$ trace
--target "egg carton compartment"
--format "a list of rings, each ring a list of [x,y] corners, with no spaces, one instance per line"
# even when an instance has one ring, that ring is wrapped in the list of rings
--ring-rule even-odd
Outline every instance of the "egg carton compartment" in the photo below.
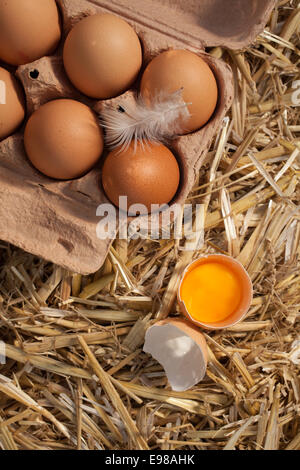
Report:
[[[96,101],[82,95],[73,87],[65,73],[62,60],[63,43],[70,29],[84,17],[97,13],[112,13],[120,16],[133,26],[142,43],[144,57],[143,70],[152,58],[161,52],[170,48],[185,48],[197,53],[208,62],[218,80],[219,98],[216,110],[208,124],[197,132],[180,137],[170,145],[180,162],[181,172],[181,185],[173,203],[182,204],[192,187],[198,170],[205,161],[210,144],[232,102],[233,94],[232,75],[229,66],[205,53],[204,47],[219,45],[238,48],[250,43],[262,29],[274,4],[274,0],[208,0],[196,1],[174,0],[121,0],[116,1],[96,0],[57,0],[62,15],[63,38],[56,54],[18,68],[17,75],[24,87],[27,104],[27,117],[42,104],[57,98],[77,99],[99,112],[104,105],[125,106],[128,101],[134,99],[134,89],[112,100]],[[83,177],[70,181],[56,181],[44,176],[32,167],[25,154],[23,139],[24,124],[19,132],[0,143],[0,238],[36,255],[62,266],[71,271],[87,274],[97,271],[103,264],[110,246],[116,234],[112,234],[111,239],[101,240],[97,238],[96,229],[100,219],[96,214],[97,206],[108,201],[101,187],[101,164],[105,155],[92,171]]]

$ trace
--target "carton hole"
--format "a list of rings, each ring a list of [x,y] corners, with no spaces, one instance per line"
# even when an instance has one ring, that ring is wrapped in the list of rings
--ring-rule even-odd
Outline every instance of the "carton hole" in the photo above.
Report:
[[[30,78],[34,79],[34,80],[38,78],[39,76],[39,71],[36,69],[32,69],[34,70],[31,70],[29,74],[30,76]]]
[[[64,247],[67,252],[70,253],[74,250],[74,245],[70,242],[67,240],[60,238],[59,237],[58,242],[59,244]]]

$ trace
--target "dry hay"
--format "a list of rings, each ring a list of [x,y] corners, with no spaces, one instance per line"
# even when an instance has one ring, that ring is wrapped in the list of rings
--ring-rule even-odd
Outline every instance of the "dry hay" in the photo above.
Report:
[[[293,83],[299,79],[299,37],[300,9],[297,1],[279,1],[265,31],[251,48],[237,53],[216,48],[210,53],[229,62],[234,70],[236,96],[231,112],[210,150],[210,163],[202,168],[188,201],[199,204],[201,226],[198,235],[198,251],[183,251],[184,240],[148,240],[116,241],[102,269],[93,276],[82,277],[36,258],[6,244],[1,243],[0,320],[0,336],[6,344],[7,363],[0,368],[0,449],[257,449],[300,449],[300,386],[299,375],[300,353],[299,317],[300,295],[299,256],[300,224],[299,209],[300,141],[299,108],[292,103]],[[180,272],[187,263],[200,254],[216,252],[226,253],[237,257],[247,268],[253,280],[255,294],[251,309],[243,322],[227,330],[208,333],[209,363],[206,378],[189,392],[171,392],[161,366],[141,350],[145,330],[155,319],[177,314],[174,300]]]

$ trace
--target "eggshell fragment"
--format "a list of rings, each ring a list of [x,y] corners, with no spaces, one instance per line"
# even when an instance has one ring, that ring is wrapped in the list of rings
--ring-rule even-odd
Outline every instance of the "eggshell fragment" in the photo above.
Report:
[[[218,86],[214,75],[208,64],[198,55],[187,50],[170,50],[162,53],[153,59],[147,67],[142,77],[141,84],[141,93],[146,103],[150,105],[155,98],[159,93],[171,94],[182,88],[182,96],[185,102],[189,104],[188,109],[191,116],[188,122],[182,122],[182,134],[187,134],[201,128],[209,121],[215,110],[218,98]]]
[[[25,100],[24,93],[20,84],[10,72],[0,67],[0,140],[4,139],[11,135],[21,124],[25,116]]]
[[[61,37],[60,19],[58,9],[55,0],[0,0],[0,59],[12,65],[19,65],[32,62],[44,56],[52,53],[57,47]]]
[[[102,153],[104,145],[103,135],[96,116],[92,110],[87,106],[74,100],[62,99],[49,102],[39,108],[30,118],[26,126],[24,136],[25,149],[29,159],[35,168],[36,168],[42,173],[52,178],[64,180],[76,178],[86,173],[96,164]]]
[[[83,93],[93,98],[105,99],[120,95],[130,87],[136,79],[142,64],[142,51],[139,39],[132,27],[124,20],[112,14],[97,14],[86,18],[81,21],[72,29],[67,38],[64,46],[63,59],[66,72],[74,86]]]
[[[105,161],[102,172],[102,182],[105,193],[112,203],[118,206],[120,196],[127,196],[128,210],[132,205],[141,204],[145,206],[145,210],[140,212],[143,214],[151,211],[151,204],[156,204],[161,205],[169,203],[175,195],[179,185],[180,177],[179,166],[175,157],[169,149],[165,145],[148,142],[144,143],[138,142],[136,146],[133,141],[128,148],[121,151],[118,147],[108,155]]]
[[[184,391],[189,389],[195,385],[203,379],[206,373],[207,361],[207,348],[205,338],[197,328],[186,321],[182,319],[169,318],[158,322],[147,330],[145,340],[143,351],[150,354],[163,366],[173,391]]]

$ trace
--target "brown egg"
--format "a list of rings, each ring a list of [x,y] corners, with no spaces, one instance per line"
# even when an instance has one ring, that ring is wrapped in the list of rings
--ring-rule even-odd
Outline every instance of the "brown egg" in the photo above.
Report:
[[[25,116],[25,100],[24,93],[20,84],[10,72],[0,67],[0,140],[4,139],[12,134],[21,124]]]
[[[60,21],[58,9],[55,0],[0,0],[0,59],[12,65],[19,65],[29,63],[54,52],[60,40],[61,34]]]
[[[147,104],[151,105],[151,102],[157,93],[165,92],[166,94],[173,93],[183,87],[182,97],[186,103],[191,103],[188,107],[191,116],[188,122],[184,123],[184,130],[182,133],[189,133],[195,131],[205,125],[211,117],[216,107],[218,96],[218,89],[216,80],[212,71],[205,61],[196,54],[186,50],[171,50],[162,53],[152,60],[144,72],[141,83],[141,94]]]
[[[163,145],[149,142],[144,144],[138,143],[136,150],[133,141],[127,150],[114,149],[105,160],[102,172],[102,182],[104,190],[109,200],[117,206],[119,206],[119,196],[127,196],[127,200],[128,210],[132,204],[144,204],[145,210],[140,212],[144,214],[151,211],[151,204],[167,204],[172,200],[176,193],[179,185],[180,177],[179,167],[176,159],[170,150]]]
[[[64,180],[76,178],[86,173],[93,167],[100,157],[102,153],[104,144],[102,131],[98,124],[97,117],[89,107],[77,101],[65,99],[60,99],[49,102],[38,109],[30,118],[27,123],[25,130],[24,139],[25,147],[28,157],[33,165],[42,173],[52,178]]]
[[[129,89],[138,76],[142,63],[142,52],[139,38],[131,26],[119,17],[109,14],[98,14],[86,18],[79,22],[70,32],[65,43],[63,56],[65,69],[73,85],[80,91],[90,97],[100,99],[107,99],[121,94]]]

